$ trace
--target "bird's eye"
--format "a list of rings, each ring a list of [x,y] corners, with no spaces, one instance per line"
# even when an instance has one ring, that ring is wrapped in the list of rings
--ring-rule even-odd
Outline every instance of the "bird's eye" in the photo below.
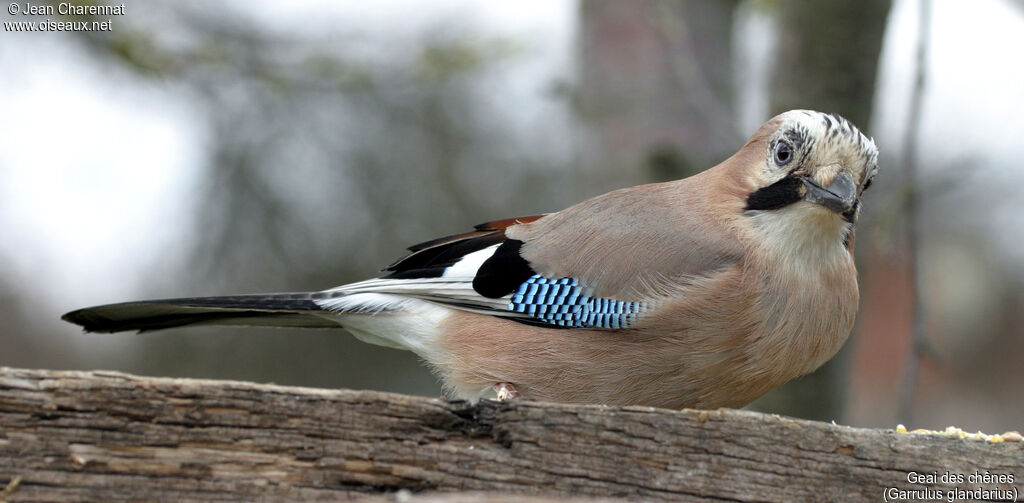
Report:
[[[774,151],[774,160],[776,165],[783,166],[789,163],[793,157],[793,151],[791,145],[783,141],[781,141],[776,144]]]

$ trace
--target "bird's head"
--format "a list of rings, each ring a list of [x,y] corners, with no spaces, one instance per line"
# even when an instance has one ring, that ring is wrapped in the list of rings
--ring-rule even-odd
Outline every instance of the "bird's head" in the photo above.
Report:
[[[801,234],[809,239],[832,240],[847,244],[860,212],[860,198],[878,171],[876,145],[851,123],[840,116],[805,110],[793,110],[777,116],[763,125],[744,148],[749,155],[744,166],[751,189],[746,196],[744,215],[753,218],[761,232],[783,233],[798,241]]]

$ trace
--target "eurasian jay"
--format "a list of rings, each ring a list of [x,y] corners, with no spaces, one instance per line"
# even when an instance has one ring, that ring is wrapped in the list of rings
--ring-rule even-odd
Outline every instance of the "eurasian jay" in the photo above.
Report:
[[[318,292],[190,298],[130,302],[79,309],[62,317],[93,332],[144,331],[188,325],[228,325],[345,328],[362,341],[413,351],[429,364],[452,396],[474,400],[494,389],[500,399],[518,396],[565,402],[707,408],[744,406],[791,379],[815,370],[836,353],[852,329],[860,298],[852,249],[862,194],[877,173],[877,146],[846,119],[813,111],[794,110],[765,122],[738,152],[717,166],[685,179],[614,190],[555,213],[487,222],[470,231],[410,246],[411,253],[385,268],[383,276]]]

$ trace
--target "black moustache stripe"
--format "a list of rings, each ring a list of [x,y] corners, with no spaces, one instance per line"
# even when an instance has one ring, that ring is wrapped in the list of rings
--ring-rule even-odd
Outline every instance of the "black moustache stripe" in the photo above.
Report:
[[[782,208],[798,201],[802,198],[801,189],[802,183],[798,178],[790,176],[783,179],[769,186],[761,188],[752,193],[747,199],[746,210],[770,210]]]

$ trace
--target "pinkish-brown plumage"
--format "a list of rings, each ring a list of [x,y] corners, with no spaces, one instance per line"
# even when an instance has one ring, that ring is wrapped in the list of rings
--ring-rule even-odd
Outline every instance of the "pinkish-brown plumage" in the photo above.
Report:
[[[436,363],[447,384],[462,394],[472,394],[496,382],[514,382],[523,396],[559,401],[581,401],[619,405],[638,404],[665,407],[742,407],[791,379],[815,369],[834,355],[852,329],[859,296],[851,249],[839,245],[832,261],[821,263],[799,263],[800,272],[783,270],[794,262],[767,245],[762,235],[750,226],[745,210],[746,196],[758,186],[756,167],[762,164],[770,135],[781,119],[766,123],[741,151],[716,167],[682,180],[623,189],[599,196],[534,222],[507,228],[507,236],[524,241],[523,257],[546,268],[537,272],[554,277],[578,275],[589,278],[596,294],[609,297],[659,299],[657,308],[637,326],[623,330],[547,330],[466,312],[455,312],[443,322],[441,341],[451,359]],[[835,225],[830,214],[809,207],[823,226]]]
[[[343,325],[361,340],[414,351],[430,364],[453,395],[475,399],[499,384],[503,395],[573,402],[670,407],[741,407],[793,378],[813,370],[833,356],[851,331],[859,302],[852,243],[862,193],[878,170],[875,145],[844,119],[808,111],[790,111],[765,123],[736,154],[713,168],[683,180],[619,189],[551,214],[490,222],[469,233],[452,235],[411,247],[411,254],[388,267],[389,275],[316,293],[138,302],[78,310],[64,317],[91,330],[157,329],[189,324]]]

